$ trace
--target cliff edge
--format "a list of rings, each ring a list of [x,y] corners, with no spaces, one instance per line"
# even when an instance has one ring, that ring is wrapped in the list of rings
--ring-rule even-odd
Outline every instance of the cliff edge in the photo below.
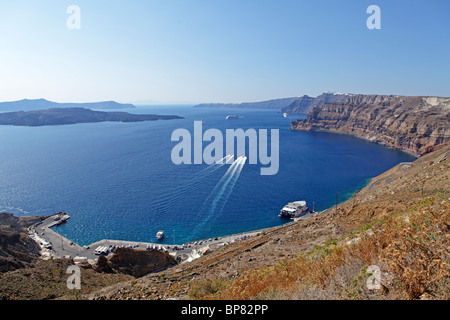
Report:
[[[306,119],[293,121],[290,129],[309,131],[323,131],[355,135],[373,142],[377,142],[387,146],[403,150],[418,155],[434,150],[438,146],[448,143],[450,139],[450,98],[432,97],[415,97],[384,95],[353,95],[346,98],[345,102],[325,103],[314,107]]]

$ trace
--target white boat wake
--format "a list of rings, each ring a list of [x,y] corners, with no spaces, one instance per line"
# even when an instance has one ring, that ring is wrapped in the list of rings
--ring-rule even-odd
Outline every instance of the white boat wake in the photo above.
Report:
[[[190,195],[198,189],[199,184],[201,184],[205,179],[225,165],[230,160],[234,158],[234,154],[230,154],[216,161],[216,163],[209,165],[205,168],[201,170],[197,173],[190,179],[186,181],[178,186],[172,191],[167,193],[167,197],[163,197],[158,200],[153,204],[158,207],[165,206],[169,203],[173,206],[174,204],[178,204],[186,201],[186,197]]]
[[[193,232],[193,235],[197,234],[210,220],[211,218],[219,216],[222,212],[227,201],[233,190],[247,159],[244,155],[236,159],[221,179],[216,185],[212,191],[203,204],[201,209],[199,213],[200,216],[198,220],[202,222],[196,225],[196,227]],[[203,217],[203,220],[200,219]]]

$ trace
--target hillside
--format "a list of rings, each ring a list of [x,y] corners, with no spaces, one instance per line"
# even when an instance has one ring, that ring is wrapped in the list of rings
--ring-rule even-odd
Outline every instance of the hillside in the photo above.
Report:
[[[122,112],[114,112],[94,111],[89,109],[79,108],[53,108],[53,109],[29,111],[11,112],[0,113],[0,125],[29,126],[63,125],[67,124],[88,123],[109,121],[120,122],[129,122],[152,121],[159,120],[182,119],[180,116],[166,115],[140,114],[133,114]]]
[[[450,257],[448,253],[450,242],[449,222],[450,206],[449,178],[450,174],[450,145],[439,150],[428,154],[411,163],[403,163],[375,178],[352,198],[338,206],[338,212],[333,208],[324,211],[315,217],[291,223],[281,227],[268,229],[249,239],[235,242],[189,263],[181,264],[165,271],[143,277],[135,281],[115,285],[82,298],[89,299],[165,299],[170,298],[187,299],[450,299]],[[371,264],[381,268],[381,290],[369,290],[365,284],[371,275],[368,269]]]
[[[25,228],[34,223],[46,217],[35,217],[19,218],[10,213],[0,212],[0,273],[32,266],[32,262],[37,260],[40,256],[40,248],[32,239],[27,236]]]
[[[294,114],[307,114],[317,105],[321,105],[325,103],[344,102],[352,94],[326,92],[316,97],[312,97],[305,95],[299,98],[281,110],[281,112],[285,113]]]
[[[323,131],[355,135],[373,142],[378,142],[387,146],[407,151],[417,155],[421,154],[450,141],[450,98],[390,96],[384,95],[354,95],[347,98],[344,102],[326,103],[314,107],[306,119],[293,121],[291,125],[292,130]]]
[[[54,108],[77,108],[100,109],[110,110],[117,109],[124,109],[135,108],[135,106],[131,104],[124,104],[118,103],[114,101],[108,101],[85,103],[60,103],[49,101],[45,99],[23,99],[23,100],[7,102],[0,102],[0,112],[11,111],[9,112],[19,111],[23,111],[40,110]]]
[[[247,102],[236,104],[228,103],[208,103],[200,104],[193,107],[195,108],[231,108],[254,109],[280,109],[284,108],[289,105],[293,102],[299,98],[284,98],[282,99],[277,99],[259,102]]]

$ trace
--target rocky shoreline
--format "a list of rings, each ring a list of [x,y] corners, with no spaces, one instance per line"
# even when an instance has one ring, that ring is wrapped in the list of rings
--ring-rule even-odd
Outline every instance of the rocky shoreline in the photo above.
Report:
[[[430,97],[413,97],[378,95],[352,95],[347,98],[345,102],[327,103],[315,106],[305,119],[291,122],[291,130],[311,131],[321,131],[348,134],[355,136],[390,147],[405,151],[416,156],[435,150],[450,141],[450,98]]]

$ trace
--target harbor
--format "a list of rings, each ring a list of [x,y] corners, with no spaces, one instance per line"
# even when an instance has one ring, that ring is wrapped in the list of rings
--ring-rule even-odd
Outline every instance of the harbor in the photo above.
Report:
[[[189,262],[200,257],[208,251],[215,250],[237,241],[248,239],[264,231],[258,230],[242,233],[193,241],[183,244],[164,244],[158,243],[107,239],[103,239],[86,246],[81,246],[53,230],[52,227],[62,223],[61,221],[67,222],[70,216],[63,212],[60,212],[47,218],[41,222],[29,227],[29,236],[39,244],[41,248],[42,257],[45,259],[58,258],[68,258],[73,259],[75,263],[82,262],[95,263],[100,255],[108,256],[113,253],[116,248],[125,247],[140,250],[157,250],[166,251],[180,262]]]

